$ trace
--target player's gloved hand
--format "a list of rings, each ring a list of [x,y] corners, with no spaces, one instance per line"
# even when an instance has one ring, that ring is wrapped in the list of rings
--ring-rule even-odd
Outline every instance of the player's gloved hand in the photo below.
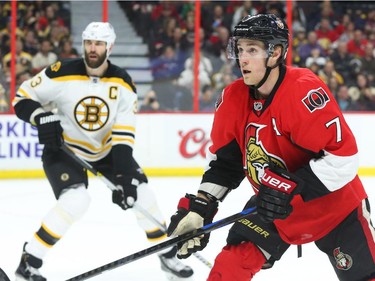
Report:
[[[34,118],[38,131],[39,143],[48,146],[54,150],[58,150],[61,146],[63,142],[63,138],[62,135],[63,129],[60,124],[58,117],[51,112],[46,112],[36,115]]]
[[[261,179],[261,183],[257,197],[257,212],[262,220],[266,222],[271,222],[276,219],[284,219],[288,217],[292,211],[292,207],[290,203],[296,193],[300,191],[303,185],[299,185],[300,180],[295,176],[288,172],[278,167],[274,167],[270,168],[266,168],[263,176]]]
[[[134,204],[137,199],[137,188],[139,184],[139,180],[133,177],[129,176],[120,175],[116,175],[114,181],[115,184],[117,188],[117,190],[112,191],[112,201],[123,209],[125,210],[129,208],[132,208]]]
[[[210,202],[204,199],[187,193],[183,198],[180,199],[177,212],[171,217],[171,222],[167,230],[168,236],[178,236],[202,227],[212,222],[214,216],[218,209],[218,202]],[[201,250],[206,247],[209,240],[209,233],[178,244],[177,258],[187,258],[193,253]]]

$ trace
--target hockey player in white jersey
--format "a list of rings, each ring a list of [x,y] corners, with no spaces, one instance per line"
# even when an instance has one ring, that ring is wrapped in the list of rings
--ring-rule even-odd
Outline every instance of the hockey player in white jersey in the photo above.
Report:
[[[136,88],[127,72],[119,67],[110,63],[108,59],[114,44],[116,36],[112,26],[105,22],[91,22],[82,33],[82,44],[83,58],[59,61],[43,70],[35,76],[21,85],[13,102],[14,109],[19,118],[36,126],[38,130],[39,143],[44,144],[42,160],[45,173],[51,185],[57,201],[55,207],[50,210],[43,219],[40,227],[24,246],[21,261],[16,271],[16,280],[39,281],[47,280],[39,271],[47,253],[63,236],[75,221],[79,219],[89,207],[90,199],[87,191],[88,185],[87,171],[74,161],[60,148],[63,143],[102,174],[113,181],[120,189],[112,193],[112,201],[125,210],[132,207],[135,201],[162,223],[164,220],[152,191],[147,184],[147,178],[137,163],[132,154],[135,137],[135,115],[137,104]],[[193,274],[193,270],[179,261],[176,257],[177,248],[173,247],[159,254],[162,268],[172,280],[188,280]],[[167,235],[134,208],[138,222],[150,241],[159,241]]]

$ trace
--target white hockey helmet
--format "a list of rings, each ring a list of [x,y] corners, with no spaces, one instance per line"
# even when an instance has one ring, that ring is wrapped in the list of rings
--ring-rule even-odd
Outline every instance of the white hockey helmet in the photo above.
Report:
[[[85,29],[82,34],[82,47],[84,51],[84,40],[91,40],[102,41],[106,42],[107,55],[107,59],[109,56],[111,51],[111,47],[115,44],[116,35],[113,27],[110,23],[106,22],[91,22]]]

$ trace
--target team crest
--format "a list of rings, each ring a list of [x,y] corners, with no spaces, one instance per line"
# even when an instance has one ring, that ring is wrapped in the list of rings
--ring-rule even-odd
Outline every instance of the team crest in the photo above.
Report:
[[[60,69],[61,65],[61,62],[59,61],[55,62],[57,63],[52,64],[50,68],[51,68],[51,71],[56,72]]]
[[[250,181],[253,187],[258,187],[265,172],[265,169],[272,163],[277,166],[286,170],[286,166],[282,160],[278,157],[268,152],[260,140],[259,135],[260,131],[267,126],[251,123],[246,129],[246,138],[247,142],[246,149],[246,163],[247,171],[249,175]]]
[[[352,266],[353,262],[351,257],[347,254],[344,253],[340,251],[340,247],[333,249],[333,255],[336,261],[336,268],[340,270],[349,270]]]
[[[74,112],[76,121],[79,126],[83,129],[89,131],[96,131],[102,128],[107,122],[109,118],[109,108],[105,101],[98,97],[90,96],[92,97],[87,97],[78,102]]]
[[[329,96],[328,95],[323,88],[320,87],[320,88],[309,91],[306,96],[302,99],[303,104],[307,107],[310,112],[324,108],[326,105],[330,100]]]
[[[284,25],[281,19],[279,18],[277,18],[276,21],[277,26],[281,29],[284,29]]]

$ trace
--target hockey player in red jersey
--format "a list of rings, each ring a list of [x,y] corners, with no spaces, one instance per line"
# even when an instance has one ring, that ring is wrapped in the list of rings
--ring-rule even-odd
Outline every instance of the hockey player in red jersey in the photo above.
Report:
[[[255,193],[246,204],[246,208],[256,206],[257,212],[234,223],[228,234],[227,243],[217,257],[207,280],[248,281],[262,269],[271,268],[275,261],[279,260],[291,244],[300,245],[312,242],[327,255],[339,279],[343,281],[360,281],[375,280],[375,252],[374,231],[370,219],[370,208],[366,193],[358,176],[358,153],[356,141],[328,87],[308,69],[290,67],[283,64],[288,48],[289,31],[284,21],[271,13],[244,17],[234,29],[233,35],[228,44],[228,53],[231,59],[236,59],[243,76],[225,88],[217,103],[211,134],[212,143],[207,154],[209,165],[202,178],[200,186],[196,195],[188,194],[179,201],[177,213],[172,216],[168,231],[169,236],[180,235],[211,222],[218,209],[218,203],[224,200],[230,191],[235,190],[246,176]],[[209,234],[188,241],[179,246],[178,256],[183,259],[204,248],[208,242]]]
[[[82,45],[83,57],[66,61],[59,61],[43,70],[33,78],[24,82],[18,90],[13,105],[18,118],[37,126],[40,144],[45,144],[42,157],[43,167],[57,200],[56,205],[45,216],[39,229],[24,246],[20,264],[16,271],[16,280],[39,281],[46,280],[39,270],[46,254],[64,235],[70,228],[87,210],[90,202],[87,172],[60,148],[63,142],[80,157],[87,161],[98,171],[112,181],[120,189],[113,191],[112,201],[123,209],[132,208],[135,201],[141,207],[162,223],[164,219],[160,211],[152,190],[148,187],[147,178],[132,155],[135,138],[135,114],[137,106],[136,89],[129,74],[123,69],[111,63],[108,59],[115,42],[116,35],[111,24],[104,22],[91,22],[82,33]],[[191,268],[181,263],[176,257],[177,247],[172,247],[159,254],[162,269],[174,280],[187,280],[194,274]],[[143,214],[134,209],[139,224],[149,241],[154,243],[166,238],[166,234],[153,222],[148,220]]]

